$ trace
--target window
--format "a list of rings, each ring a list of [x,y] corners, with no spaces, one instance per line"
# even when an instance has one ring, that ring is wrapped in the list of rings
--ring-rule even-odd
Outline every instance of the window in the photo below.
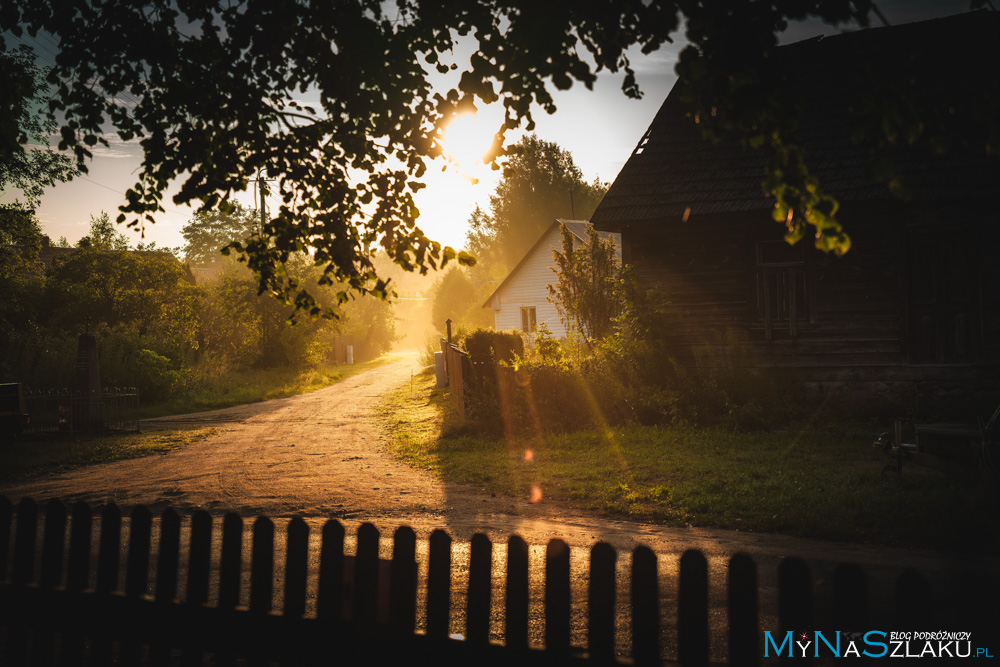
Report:
[[[788,337],[797,337],[799,324],[809,322],[811,316],[803,244],[792,246],[783,241],[757,242],[755,285],[754,319],[756,323],[763,324],[766,339],[771,341],[776,331],[787,332]]]
[[[977,247],[971,235],[954,232],[949,236],[918,236],[912,240],[909,253],[908,320],[908,360],[914,363],[957,363],[974,361],[978,356],[980,339],[978,335],[980,284],[976,254]]]
[[[522,331],[529,333],[534,333],[537,329],[536,307],[521,307],[521,313]]]

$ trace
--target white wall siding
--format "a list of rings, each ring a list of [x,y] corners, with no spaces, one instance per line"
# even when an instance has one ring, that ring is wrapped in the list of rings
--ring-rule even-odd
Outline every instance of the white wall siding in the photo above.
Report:
[[[554,248],[562,249],[562,241],[560,231],[557,225],[549,234],[545,241],[537,246],[533,252],[510,279],[494,295],[490,306],[494,308],[494,325],[497,330],[521,329],[521,307],[535,307],[538,327],[544,322],[556,338],[566,338],[566,330],[554,305],[549,302],[547,284],[556,284],[557,278],[556,274],[552,269],[555,265],[552,254]]]

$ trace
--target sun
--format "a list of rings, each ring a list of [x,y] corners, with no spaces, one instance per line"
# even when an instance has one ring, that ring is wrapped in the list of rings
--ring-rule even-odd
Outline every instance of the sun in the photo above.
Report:
[[[471,112],[456,116],[445,129],[442,145],[446,157],[465,171],[471,171],[483,163],[484,156],[492,145],[494,134],[497,130],[496,124],[484,114]]]

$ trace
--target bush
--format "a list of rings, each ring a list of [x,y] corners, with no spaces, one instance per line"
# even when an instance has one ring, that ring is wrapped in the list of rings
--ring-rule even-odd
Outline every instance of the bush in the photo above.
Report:
[[[524,357],[524,339],[519,331],[499,331],[487,328],[478,328],[462,335],[458,340],[459,346],[463,348],[475,359],[484,360],[488,358],[495,362],[512,363]]]
[[[136,353],[134,361],[134,375],[137,387],[145,399],[152,400],[167,398],[171,392],[182,385],[183,375],[180,371],[171,369],[171,360],[148,349],[142,349]]]

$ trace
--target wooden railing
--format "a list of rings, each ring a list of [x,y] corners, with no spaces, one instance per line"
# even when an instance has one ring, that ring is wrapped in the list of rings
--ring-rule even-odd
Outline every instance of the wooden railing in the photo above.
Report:
[[[493,545],[483,533],[471,538],[465,609],[465,637],[449,636],[452,607],[452,539],[443,529],[429,535],[424,633],[417,632],[417,544],[414,530],[403,526],[393,533],[391,559],[379,559],[379,531],[370,523],[358,527],[354,555],[345,554],[345,528],[335,519],[322,524],[319,553],[310,557],[308,524],[300,517],[288,520],[283,554],[276,551],[274,522],[264,516],[252,521],[250,549],[244,550],[244,519],[229,513],[221,520],[221,539],[213,539],[213,519],[206,511],[194,511],[183,532],[181,515],[166,508],[155,522],[151,510],[139,505],[131,511],[124,543],[122,511],[113,503],[101,508],[97,517],[86,503],[47,502],[42,513],[30,498],[15,506],[0,495],[0,663],[7,665],[38,664],[223,664],[344,664],[426,664],[617,664],[615,625],[617,551],[602,541],[591,548],[587,587],[587,646],[571,647],[570,547],[560,538],[548,542],[544,558],[544,648],[529,646],[529,546],[515,535],[506,543],[504,645],[490,641],[490,612],[493,601]],[[682,665],[705,665],[709,658],[708,564],[702,552],[690,550],[681,555],[677,591],[677,658]],[[657,556],[641,545],[631,553],[629,596],[631,660],[642,665],[661,664],[661,606]],[[736,554],[728,565],[728,660],[733,665],[758,665],[764,652],[758,618],[757,565],[748,555]],[[813,628],[813,584],[808,565],[789,557],[778,566],[779,630]],[[834,575],[832,618],[841,629],[864,629],[868,622],[867,579],[858,567],[840,566]],[[915,571],[905,570],[897,581],[897,622],[913,628],[930,617],[928,583]],[[283,602],[280,613],[273,609],[276,555],[283,558]]]

